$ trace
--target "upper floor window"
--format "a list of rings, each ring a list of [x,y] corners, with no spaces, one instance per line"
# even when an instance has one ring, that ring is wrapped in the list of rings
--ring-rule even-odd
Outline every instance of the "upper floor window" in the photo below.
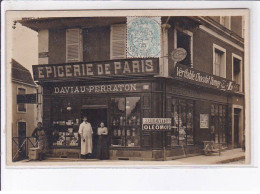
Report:
[[[175,44],[175,48],[182,48],[186,50],[187,51],[187,55],[185,59],[183,61],[179,62],[184,65],[191,66],[192,68],[193,60],[193,33],[189,31],[185,30],[181,31],[182,30],[175,30],[175,35],[176,39]]]
[[[111,25],[110,42],[110,58],[111,60],[116,59],[122,59],[126,58],[126,24],[114,24],[116,25]]]
[[[220,24],[221,24],[226,27],[226,28],[231,29],[231,17],[229,16],[220,16]]]
[[[17,106],[17,111],[20,112],[26,112],[26,104],[20,104],[20,102]],[[26,94],[26,89],[21,87],[20,86],[17,90],[17,94],[20,95]]]
[[[75,29],[67,29],[66,32],[66,62],[78,62],[82,61],[83,56],[82,41],[82,33],[81,29],[77,29],[79,28]]]
[[[223,48],[219,46],[214,44],[213,47],[213,73],[214,75],[226,78],[226,49]]]
[[[232,55],[232,80],[236,82],[236,83],[240,85],[239,90],[241,93],[242,89],[242,58],[240,56],[233,54]]]

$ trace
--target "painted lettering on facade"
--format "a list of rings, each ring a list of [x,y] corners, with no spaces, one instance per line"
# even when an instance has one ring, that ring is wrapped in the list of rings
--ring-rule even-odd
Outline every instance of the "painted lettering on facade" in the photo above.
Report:
[[[139,92],[144,91],[142,92],[149,91],[150,89],[150,85],[148,84],[134,83],[130,83],[128,84],[117,84],[91,85],[71,86],[57,86],[53,87],[53,89],[52,93],[55,94],[75,94],[98,93],[102,94],[103,93],[112,93],[131,92]]]
[[[189,68],[183,65],[177,64],[175,68],[174,76],[180,79],[182,79],[193,82],[193,83],[211,87],[217,89],[225,91],[232,91],[234,92],[239,91],[239,85],[234,82],[230,80],[216,76],[207,74],[204,72],[200,72],[200,71]]]
[[[157,130],[162,131],[167,130],[171,130],[171,118],[143,118],[142,129],[143,130],[151,131],[152,130]]]
[[[88,63],[59,64],[55,65],[33,65],[33,72],[35,81],[39,80],[52,79],[64,79],[94,77],[94,76],[99,77],[119,76],[134,75],[154,75],[159,73],[159,58],[147,58],[145,59],[129,59],[112,61],[108,61]]]

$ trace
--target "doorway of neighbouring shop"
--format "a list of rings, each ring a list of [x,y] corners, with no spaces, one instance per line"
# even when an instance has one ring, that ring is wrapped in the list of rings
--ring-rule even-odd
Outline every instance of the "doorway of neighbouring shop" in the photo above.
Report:
[[[26,158],[26,145],[27,147],[26,142],[26,122],[20,121],[18,123],[18,146],[20,150],[19,149],[19,154],[18,156],[20,160],[21,160]]]
[[[92,126],[93,134],[92,138],[93,148],[92,157],[95,158],[96,158],[97,145],[98,139],[97,130],[100,125],[101,122],[105,122],[104,123],[107,128],[107,107],[103,106],[84,106],[81,110],[81,118],[83,118],[83,116],[87,116],[88,121],[91,125]]]
[[[241,109],[237,108],[234,108],[234,147],[239,148],[237,147],[241,147],[241,140],[240,136],[241,130],[241,111],[242,113]]]

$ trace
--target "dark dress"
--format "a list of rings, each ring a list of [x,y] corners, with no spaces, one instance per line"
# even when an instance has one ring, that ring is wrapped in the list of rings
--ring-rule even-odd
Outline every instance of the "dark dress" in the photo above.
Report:
[[[101,160],[104,160],[109,159],[109,155],[108,140],[108,135],[101,134],[103,133],[101,132],[106,131],[106,134],[108,134],[107,132],[107,128],[105,127],[101,128],[98,128],[98,137],[97,154],[97,158]]]

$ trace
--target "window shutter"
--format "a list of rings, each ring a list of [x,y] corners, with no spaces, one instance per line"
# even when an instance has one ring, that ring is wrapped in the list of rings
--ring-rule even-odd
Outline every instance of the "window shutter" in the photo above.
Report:
[[[69,62],[77,62],[81,61],[82,55],[82,36],[81,29],[67,29],[66,34],[66,61]]]
[[[126,58],[126,25],[124,24],[117,24],[111,26],[110,46],[110,58],[113,59],[122,59]]]

